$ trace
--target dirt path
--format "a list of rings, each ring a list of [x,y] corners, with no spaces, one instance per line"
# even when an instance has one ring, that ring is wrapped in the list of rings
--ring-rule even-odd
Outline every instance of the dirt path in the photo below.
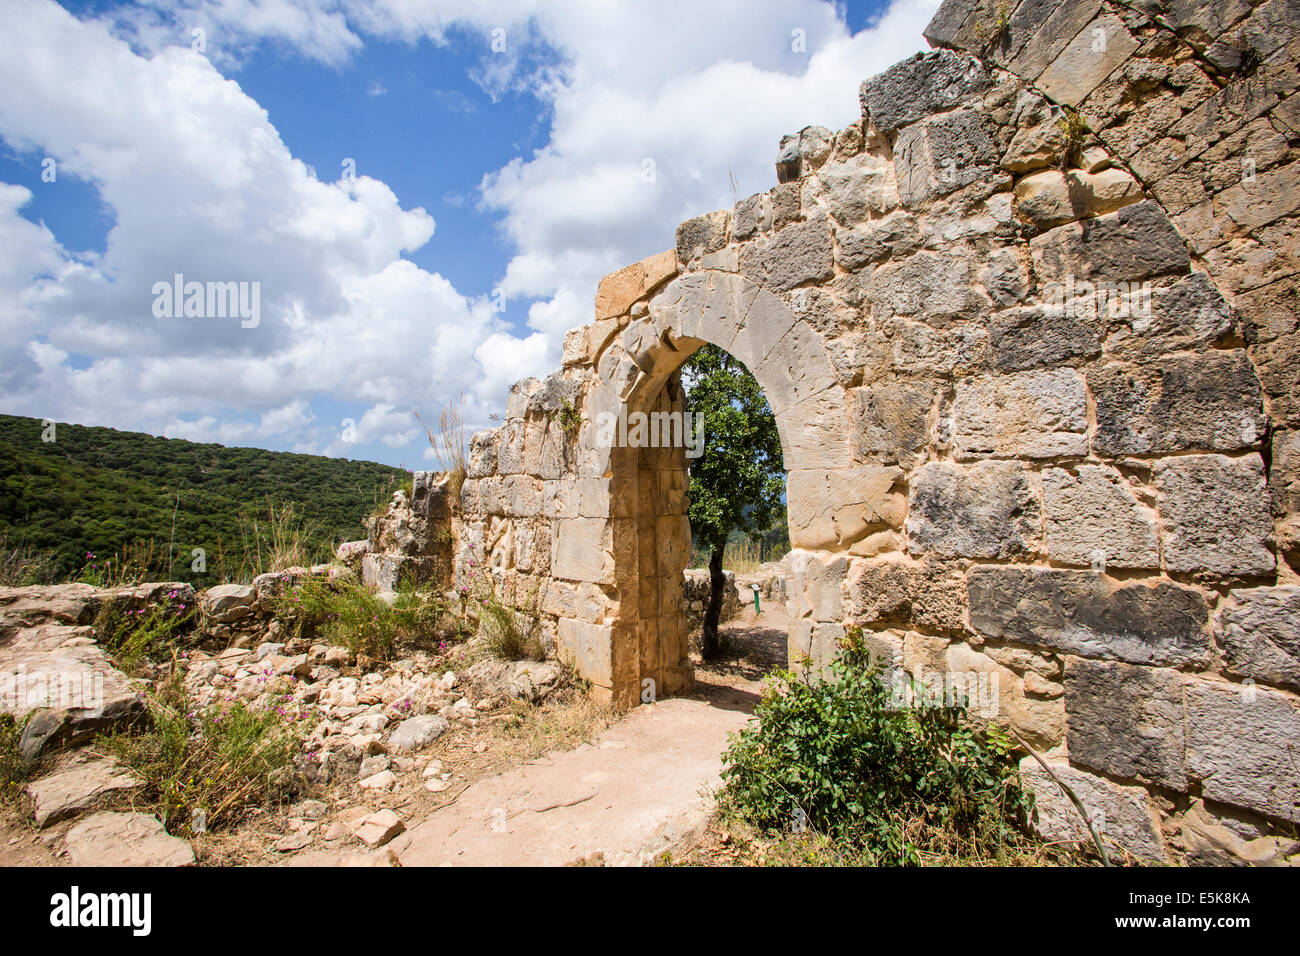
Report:
[[[785,664],[786,619],[782,608],[772,607],[755,620],[752,607],[724,630],[727,653],[718,664],[699,668],[695,694],[641,706],[589,744],[553,753],[470,785],[456,800],[412,826],[383,849],[369,853],[307,853],[292,861],[298,865],[397,863],[404,866],[485,865],[646,864],[703,828],[710,813],[728,736],[745,725],[761,691],[764,674]]]

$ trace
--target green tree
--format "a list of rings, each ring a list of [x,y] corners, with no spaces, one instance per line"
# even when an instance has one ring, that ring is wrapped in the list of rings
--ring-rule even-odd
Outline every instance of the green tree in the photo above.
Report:
[[[716,655],[718,648],[718,628],[724,588],[723,561],[726,544],[733,531],[739,531],[758,541],[784,513],[781,501],[785,486],[783,458],[774,416],[756,380],[740,362],[721,348],[706,344],[684,364],[682,374],[687,409],[701,417],[704,440],[703,454],[690,462],[689,518],[694,538],[710,551],[711,594],[703,625],[703,655],[707,659]]]

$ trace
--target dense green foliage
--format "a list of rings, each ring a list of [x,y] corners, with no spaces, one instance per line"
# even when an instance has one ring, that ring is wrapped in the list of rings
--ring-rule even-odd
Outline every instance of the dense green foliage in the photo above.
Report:
[[[822,674],[810,674],[805,681],[788,672],[772,682],[754,712],[759,721],[735,735],[725,756],[723,804],[747,822],[767,831],[809,830],[859,849],[877,864],[914,864],[926,853],[994,857],[1019,840],[1029,813],[1028,799],[1019,787],[1015,757],[1007,737],[995,728],[973,728],[962,707],[897,706],[883,672],[871,661],[858,632],[845,639],[840,657]]]
[[[693,537],[705,547],[722,550],[737,529],[758,541],[785,515],[781,500],[786,484],[780,442],[774,417],[758,383],[744,365],[720,347],[705,345],[684,363],[682,373],[687,409],[702,417],[705,442],[702,456],[690,462],[689,518]]]
[[[363,521],[409,473],[377,463],[189,442],[109,429],[57,424],[53,442],[42,441],[43,425],[38,419],[0,415],[0,534],[10,547],[53,555],[47,576],[67,577],[85,566],[87,552],[102,558],[128,551],[158,577],[208,585],[247,575],[250,565],[244,554],[256,550],[250,539],[264,532],[270,508],[294,502],[304,522],[304,552],[323,555],[332,543],[363,536]],[[200,575],[190,568],[194,548],[206,551],[206,571]],[[169,568],[168,549],[175,513],[174,556]]]

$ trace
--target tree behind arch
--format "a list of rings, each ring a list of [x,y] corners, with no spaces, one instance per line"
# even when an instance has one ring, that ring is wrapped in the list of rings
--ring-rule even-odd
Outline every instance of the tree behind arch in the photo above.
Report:
[[[723,559],[727,541],[736,529],[758,541],[784,513],[780,503],[785,486],[783,458],[774,416],[754,376],[736,359],[718,346],[705,345],[682,366],[682,381],[688,410],[701,416],[704,441],[703,455],[690,461],[689,516],[693,536],[710,551],[710,599],[704,618],[702,642],[704,659],[713,658],[718,652],[718,629],[724,586]]]

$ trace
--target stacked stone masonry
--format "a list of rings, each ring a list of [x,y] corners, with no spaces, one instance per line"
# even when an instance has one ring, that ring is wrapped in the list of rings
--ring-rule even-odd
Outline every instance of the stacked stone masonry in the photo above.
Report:
[[[839,132],[812,126],[782,141],[775,188],[680,225],[674,248],[607,276],[598,287],[594,322],[567,334],[561,371],[513,386],[504,425],[474,436],[456,546],[457,584],[485,566],[504,599],[538,609],[557,648],[605,699],[625,707],[690,685],[681,577],[691,552],[683,449],[618,447],[599,430],[603,415],[681,410],[680,365],[705,342],[725,348],[752,370],[775,412],[788,474],[790,657],[818,668],[834,655],[847,626],[861,626],[877,651],[911,671],[997,675],[998,714],[1090,802],[1110,839],[1143,859],[1265,863],[1296,851],[1277,835],[1300,820],[1300,166],[1300,1],[946,0],[926,32],[934,47],[861,84],[862,119]],[[1027,765],[1044,833],[1082,833],[1048,775]]]

